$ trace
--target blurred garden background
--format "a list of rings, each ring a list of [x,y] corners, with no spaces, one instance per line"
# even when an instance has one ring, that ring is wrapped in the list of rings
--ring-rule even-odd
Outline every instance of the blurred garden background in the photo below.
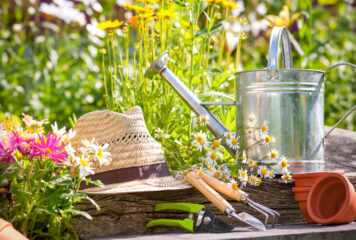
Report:
[[[191,112],[167,84],[157,77],[153,80],[145,80],[142,74],[152,60],[165,50],[172,52],[171,69],[204,100],[219,97],[228,100],[233,96],[233,72],[239,70],[261,69],[266,67],[269,35],[273,26],[287,26],[293,37],[293,59],[295,68],[326,70],[328,66],[342,61],[356,63],[356,0],[274,1],[234,1],[208,0],[204,1],[176,0],[167,1],[151,0],[105,0],[101,1],[93,0],[0,0],[0,119],[23,113],[57,122],[61,126],[70,126],[69,119],[94,110],[109,108],[121,112],[134,105],[140,105],[143,109],[149,129],[153,134],[159,127],[171,135],[177,143],[191,133],[191,122],[187,125],[185,119],[191,118]],[[327,76],[325,91],[325,125],[333,126],[356,102],[356,77],[354,68],[342,67],[331,71]],[[108,39],[105,31],[97,28],[99,22],[118,19],[121,25],[113,32],[119,49],[118,60],[118,86],[106,89],[102,70],[114,72],[110,65],[103,65],[111,55],[106,52]],[[356,119],[353,114],[341,124],[342,128],[356,131]],[[220,116],[225,124],[233,127],[233,114],[228,114],[229,110],[223,109]],[[145,16],[145,5],[150,5],[149,17]],[[185,56],[185,51],[195,57],[178,56],[180,51]],[[157,29],[153,29],[152,22],[157,22]],[[115,96],[117,90],[126,94]],[[186,24],[186,31],[180,30]],[[149,44],[158,48],[152,50]],[[111,100],[105,99],[111,93]],[[189,128],[189,134],[182,133]],[[133,31],[133,26],[141,30]]]

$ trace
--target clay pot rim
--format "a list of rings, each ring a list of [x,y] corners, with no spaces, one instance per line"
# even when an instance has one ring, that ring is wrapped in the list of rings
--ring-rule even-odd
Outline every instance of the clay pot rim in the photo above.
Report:
[[[317,172],[301,173],[293,174],[293,177],[296,181],[297,179],[310,178],[317,178],[322,177],[327,174],[335,173],[343,175],[346,173],[343,171],[325,171],[323,172]]]
[[[307,204],[307,209],[310,216],[315,222],[322,224],[329,224],[336,223],[335,220],[340,217],[339,216],[341,212],[345,211],[345,208],[349,205],[351,200],[350,195],[350,184],[347,178],[343,175],[338,174],[338,173],[333,172],[331,173],[326,174],[328,175],[323,176],[317,180],[310,191],[310,194],[308,195]],[[325,184],[322,182],[329,178],[335,178],[336,182],[340,181],[344,184],[346,192],[345,200],[342,206],[335,215],[328,218],[320,218],[316,216],[312,210],[311,204],[311,200],[313,196],[315,189],[319,187],[319,185],[323,186]]]
[[[310,191],[312,187],[311,186],[309,187],[294,187],[292,188],[292,192],[297,193],[305,192],[309,192]]]

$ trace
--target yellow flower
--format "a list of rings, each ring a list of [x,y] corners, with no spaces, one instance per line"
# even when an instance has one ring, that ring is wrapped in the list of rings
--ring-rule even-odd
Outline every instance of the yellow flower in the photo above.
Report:
[[[259,177],[257,177],[257,186],[261,185],[262,181],[263,180]]]
[[[203,0],[208,3],[215,4],[219,3],[223,0]]]
[[[119,27],[124,23],[117,20],[113,21],[109,20],[110,21],[100,22],[98,26],[97,26],[99,29],[106,30],[106,31],[115,29]]]
[[[172,9],[167,10],[163,9],[161,9],[158,13],[157,11],[157,16],[160,18],[171,19],[177,17],[177,16]]]
[[[32,134],[37,133],[42,133],[44,131],[43,124],[47,124],[48,122],[47,120],[43,120],[39,121],[34,120],[31,116],[23,114],[23,116],[24,116],[22,120],[25,124],[26,126],[26,130],[30,133]]]
[[[191,27],[191,23],[184,20],[181,20],[182,25],[186,28],[189,29],[191,29],[192,25]],[[198,25],[195,25],[194,28],[195,30],[199,31],[200,29]]]
[[[292,26],[292,25],[295,21],[297,19],[300,17],[300,13],[296,13],[291,16],[293,17],[290,17],[289,13],[289,9],[287,5],[284,5],[282,10],[277,17],[277,15],[270,15],[266,16],[266,18],[269,22],[269,25],[272,29],[272,27],[276,26],[280,27],[285,26],[288,28]]]
[[[9,117],[7,120],[3,121],[0,125],[4,126],[3,127],[3,131],[4,130],[8,132],[12,132],[12,130],[19,130],[21,126],[20,124],[20,120],[19,120],[14,117]]]
[[[237,9],[240,8],[236,5],[238,4],[230,0],[226,0],[228,1],[224,1],[223,4],[224,7],[230,9]]]
[[[143,2],[145,4],[154,4],[160,2],[160,0],[136,0],[139,2]]]

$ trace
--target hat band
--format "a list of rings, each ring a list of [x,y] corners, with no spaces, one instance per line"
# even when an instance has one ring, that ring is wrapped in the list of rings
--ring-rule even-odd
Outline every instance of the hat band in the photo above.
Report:
[[[171,175],[167,166],[165,162],[163,163],[159,163],[140,166],[111,170],[87,176],[93,181],[100,180],[104,185],[114,184],[133,181],[140,180],[170,176]],[[98,187],[93,184],[87,184],[83,181],[80,186],[80,190],[94,187]]]

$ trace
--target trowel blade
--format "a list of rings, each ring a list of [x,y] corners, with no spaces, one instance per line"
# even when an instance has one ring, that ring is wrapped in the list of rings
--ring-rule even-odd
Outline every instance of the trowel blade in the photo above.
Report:
[[[265,231],[266,229],[265,225],[259,220],[251,215],[245,212],[242,212],[238,214],[234,213],[231,213],[231,216],[253,227],[259,230]]]

